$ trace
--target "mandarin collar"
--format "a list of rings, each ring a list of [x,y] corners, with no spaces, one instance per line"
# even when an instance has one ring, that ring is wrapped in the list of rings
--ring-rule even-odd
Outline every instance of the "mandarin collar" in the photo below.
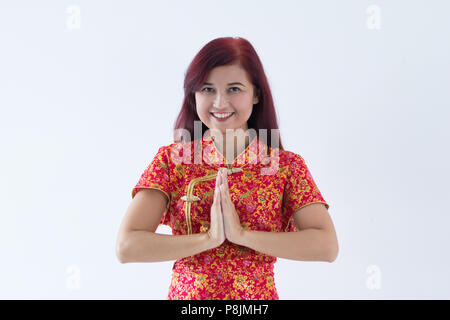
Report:
[[[265,153],[267,146],[257,135],[250,135],[250,138],[254,138],[250,142],[248,146],[237,156],[231,164],[228,164],[229,168],[234,167],[241,167],[245,166],[249,164],[257,164]],[[209,130],[204,134],[203,141],[203,152],[204,160],[206,163],[216,167],[226,167],[227,164],[225,158],[216,147],[214,140],[214,138]]]

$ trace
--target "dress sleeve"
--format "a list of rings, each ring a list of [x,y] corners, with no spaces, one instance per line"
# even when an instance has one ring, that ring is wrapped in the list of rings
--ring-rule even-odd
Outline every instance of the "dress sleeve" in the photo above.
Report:
[[[166,210],[161,220],[160,224],[170,225],[169,222],[169,217],[167,213],[171,200],[170,175],[170,170],[169,161],[168,150],[166,146],[160,147],[155,156],[151,162],[144,171],[141,176],[138,182],[132,190],[131,196],[132,200],[138,191],[145,188],[159,190],[164,193],[168,200]]]
[[[283,209],[282,228],[284,232],[289,232],[300,231],[296,228],[296,224],[293,215],[296,211],[303,207],[312,203],[323,203],[328,210],[329,206],[322,196],[303,158],[299,154],[292,153],[291,162],[289,166],[290,170],[285,187],[283,197]]]

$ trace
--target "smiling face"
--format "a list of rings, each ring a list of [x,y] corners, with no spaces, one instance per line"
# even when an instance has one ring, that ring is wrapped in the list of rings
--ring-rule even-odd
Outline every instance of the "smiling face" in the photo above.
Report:
[[[254,90],[254,86],[250,81],[245,70],[237,64],[221,66],[212,69],[205,82],[202,86],[199,91],[195,92],[196,108],[197,113],[201,121],[210,129],[216,129],[225,134],[227,129],[241,129],[245,131],[248,129],[247,122],[251,115],[254,104],[258,103],[258,98]],[[221,114],[227,118],[219,118]]]

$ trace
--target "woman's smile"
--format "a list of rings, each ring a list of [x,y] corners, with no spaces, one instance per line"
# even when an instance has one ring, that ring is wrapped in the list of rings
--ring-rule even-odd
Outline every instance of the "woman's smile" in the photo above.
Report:
[[[228,112],[226,113],[220,112],[216,113],[211,113],[212,116],[218,121],[225,121],[232,117],[234,114],[234,112]]]

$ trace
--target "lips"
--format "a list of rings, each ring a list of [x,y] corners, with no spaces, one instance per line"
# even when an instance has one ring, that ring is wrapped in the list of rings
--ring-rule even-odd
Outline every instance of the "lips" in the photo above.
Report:
[[[221,112],[217,113],[210,113],[215,119],[220,120],[225,120],[229,118],[234,115],[234,112],[229,113],[224,113]],[[222,117],[224,116],[220,117],[216,116],[217,115],[226,115],[228,114],[228,116],[226,117]]]

